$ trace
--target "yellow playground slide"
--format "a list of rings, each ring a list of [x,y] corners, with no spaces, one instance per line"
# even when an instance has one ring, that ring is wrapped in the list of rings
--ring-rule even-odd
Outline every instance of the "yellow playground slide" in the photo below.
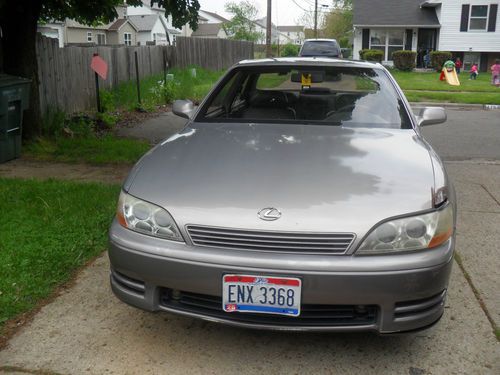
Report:
[[[445,68],[443,68],[443,70],[447,83],[454,86],[459,86],[460,84],[455,68],[454,67],[452,71],[449,71]]]

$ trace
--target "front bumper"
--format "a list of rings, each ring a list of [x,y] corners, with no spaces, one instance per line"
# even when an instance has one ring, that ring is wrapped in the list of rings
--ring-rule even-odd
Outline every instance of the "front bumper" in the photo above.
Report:
[[[149,311],[167,311],[227,324],[254,328],[288,330],[331,331],[375,331],[381,333],[390,333],[415,330],[427,327],[438,321],[443,313],[447,287],[452,265],[453,240],[438,248],[425,252],[416,252],[411,254],[383,256],[328,256],[252,253],[194,247],[137,234],[114,223],[110,232],[109,254],[111,265],[111,287],[117,297],[128,304]],[[226,313],[221,310],[222,276],[228,273],[298,277],[302,279],[302,313],[300,318],[278,317],[258,314]]]

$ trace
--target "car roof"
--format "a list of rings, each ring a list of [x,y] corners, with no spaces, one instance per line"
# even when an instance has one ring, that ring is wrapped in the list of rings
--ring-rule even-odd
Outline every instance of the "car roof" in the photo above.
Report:
[[[262,66],[295,66],[293,65],[302,66],[338,66],[347,67],[370,68],[382,68],[381,64],[372,62],[357,60],[352,60],[336,58],[316,57],[284,57],[280,58],[269,58],[253,60],[244,60],[234,65],[237,66],[253,66],[257,67]]]
[[[307,42],[322,41],[320,42],[333,42],[337,43],[337,40],[335,39],[319,38],[313,38],[309,39],[306,39],[304,42],[304,43]]]

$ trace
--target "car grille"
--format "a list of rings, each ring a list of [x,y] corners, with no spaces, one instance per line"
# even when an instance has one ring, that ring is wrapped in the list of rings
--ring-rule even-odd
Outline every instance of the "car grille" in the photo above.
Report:
[[[229,313],[222,310],[222,298],[220,297],[184,292],[175,291],[173,294],[171,289],[162,288],[160,296],[160,305],[174,310],[193,313],[225,320],[249,324],[254,324],[280,326],[306,326],[310,327],[317,326],[349,326],[370,325],[375,324],[378,310],[377,306],[373,305],[353,306],[355,305],[326,305],[304,304],[301,307],[301,314],[297,317],[281,316],[251,313]]]
[[[188,225],[187,230],[194,245],[246,250],[265,251],[275,251],[305,253],[338,254],[344,254],[348,249],[352,243],[355,237],[353,233],[314,233],[292,232],[256,231],[227,228],[209,227],[193,225]]]

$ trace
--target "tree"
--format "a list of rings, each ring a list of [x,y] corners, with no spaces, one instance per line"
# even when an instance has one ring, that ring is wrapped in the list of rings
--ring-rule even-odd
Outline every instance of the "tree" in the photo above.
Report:
[[[324,17],[322,25],[325,37],[336,39],[342,47],[348,47],[352,36],[353,28],[353,21],[352,0],[334,0],[334,5],[332,10],[327,13]]]
[[[250,1],[245,1],[238,3],[231,2],[225,4],[225,11],[233,15],[230,21],[223,24],[224,31],[226,32],[230,39],[239,40],[243,40],[255,42],[263,38],[263,33],[256,31],[256,25],[253,20],[257,18],[258,10]]]
[[[61,20],[71,18],[81,23],[89,25],[110,22],[118,16],[114,6],[123,4],[123,0],[0,0],[0,26],[1,30],[0,59],[5,73],[24,77],[32,80],[30,92],[30,109],[25,112],[23,123],[24,138],[31,138],[41,133],[41,115],[39,106],[38,79],[38,66],[36,56],[36,38],[38,21]],[[157,4],[166,9],[165,14],[172,16],[173,25],[179,28],[187,22],[193,29],[197,28],[199,4],[198,0],[151,0],[151,4]],[[127,5],[136,6],[142,5],[142,0],[128,0]]]

